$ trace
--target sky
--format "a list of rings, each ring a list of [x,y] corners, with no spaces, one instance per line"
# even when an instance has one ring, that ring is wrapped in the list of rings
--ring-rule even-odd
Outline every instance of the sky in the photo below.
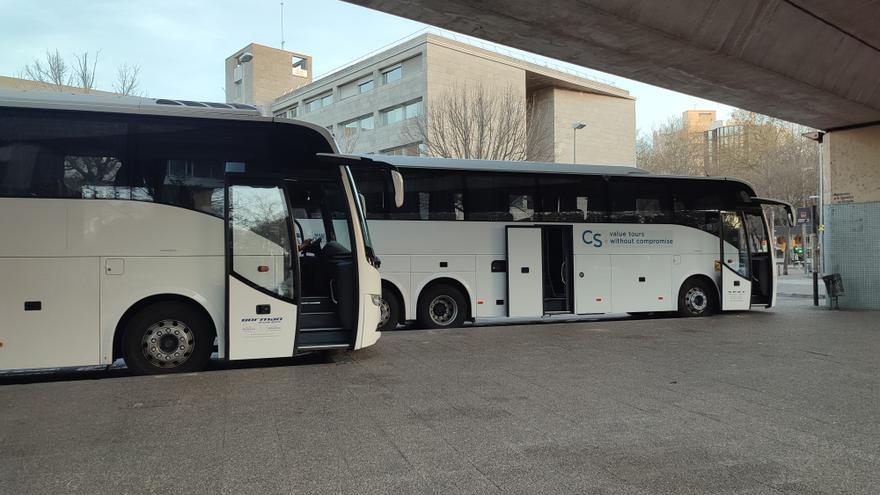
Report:
[[[0,32],[0,75],[18,77],[25,65],[55,49],[72,62],[74,54],[99,52],[96,89],[112,90],[117,68],[124,63],[140,65],[140,88],[146,96],[207,101],[224,101],[224,59],[250,42],[281,47],[281,0],[0,0],[3,28]],[[284,5],[285,49],[313,56],[314,75],[325,74],[368,53],[392,44],[427,27],[423,24],[335,0],[285,0]],[[543,59],[557,65],[573,67],[627,90],[636,98],[636,119],[639,132],[647,133],[671,117],[689,109],[714,109],[723,120],[732,109],[725,105],[550,59]]]

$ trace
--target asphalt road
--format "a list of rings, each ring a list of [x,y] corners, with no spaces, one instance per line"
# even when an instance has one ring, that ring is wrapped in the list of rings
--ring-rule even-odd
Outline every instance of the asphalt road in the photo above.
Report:
[[[386,334],[376,347],[333,357],[250,365],[180,376],[131,377],[123,370],[0,379],[0,493],[495,493],[879,493],[880,489],[880,372],[880,329],[876,312],[831,312],[794,299],[778,309],[695,319],[624,320],[542,325],[498,326],[440,331],[398,331]]]

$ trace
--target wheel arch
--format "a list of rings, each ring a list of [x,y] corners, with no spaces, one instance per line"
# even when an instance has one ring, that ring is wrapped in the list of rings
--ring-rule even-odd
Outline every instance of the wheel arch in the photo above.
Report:
[[[417,292],[418,296],[416,299],[416,314],[421,303],[423,295],[426,290],[437,285],[449,285],[461,291],[465,298],[467,306],[466,309],[466,320],[473,320],[473,294],[467,283],[457,278],[446,276],[438,276],[423,283]]]
[[[400,309],[399,323],[403,323],[407,320],[406,311],[406,300],[404,297],[402,289],[393,281],[383,278],[381,281],[381,286],[383,291],[387,289],[398,300]]]
[[[186,304],[194,308],[203,314],[211,324],[211,330],[216,338],[217,336],[217,324],[208,311],[201,303],[194,299],[180,294],[168,293],[150,295],[141,299],[130,306],[122,315],[114,328],[113,343],[113,360],[121,358],[123,353],[122,350],[123,336],[126,325],[137,312],[150,305],[161,302],[178,302]]]
[[[693,274],[687,277],[679,284],[679,288],[676,294],[676,306],[678,306],[678,302],[680,298],[681,292],[683,289],[689,282],[698,280],[707,284],[708,286],[713,288],[713,294],[715,298],[715,302],[716,306],[715,310],[719,312],[721,311],[721,297],[719,288],[715,280],[714,280],[706,274],[699,273]]]

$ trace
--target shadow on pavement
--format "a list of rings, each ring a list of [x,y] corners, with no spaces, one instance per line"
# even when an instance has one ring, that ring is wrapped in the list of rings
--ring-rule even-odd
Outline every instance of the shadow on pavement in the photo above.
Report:
[[[110,366],[95,366],[45,369],[21,370],[0,373],[0,386],[22,384],[106,379],[136,376],[127,369],[122,360],[118,360]],[[290,358],[232,361],[220,361],[214,357],[202,373],[229,370],[326,364],[337,362],[337,353],[329,352],[313,352],[308,354]]]

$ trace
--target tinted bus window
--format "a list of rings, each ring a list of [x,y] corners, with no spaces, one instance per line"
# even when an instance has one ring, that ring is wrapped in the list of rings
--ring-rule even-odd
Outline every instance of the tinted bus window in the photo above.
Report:
[[[195,120],[184,122],[166,123],[156,119],[138,125],[136,132],[138,159],[132,175],[132,190],[131,199],[178,206],[222,217],[224,200],[224,174],[229,167],[253,173],[262,170],[282,169],[287,161],[286,157],[277,157],[277,163],[271,163],[271,144],[266,132],[262,132],[258,124],[253,125]]]
[[[387,216],[390,194],[387,187],[387,180],[383,172],[367,170],[353,169],[352,171],[355,178],[356,187],[358,191],[365,199],[366,219],[383,219]]]
[[[749,241],[749,247],[752,253],[765,253],[769,252],[769,243],[762,213],[758,212],[744,212]]]
[[[454,171],[429,171],[408,169],[403,172],[405,197],[403,206],[399,208],[391,208],[388,213],[388,217],[392,219],[411,220],[464,220],[463,187],[462,176]]]
[[[64,198],[127,198],[130,192],[126,180],[127,167],[126,146],[127,124],[119,119],[65,115],[61,118],[54,113],[24,115],[5,111],[0,114],[0,196]]]
[[[671,192],[673,208],[673,221],[677,224],[702,230],[717,235],[719,226],[718,211],[723,208],[724,201],[720,189],[714,184],[707,181],[683,180],[669,181],[668,186]]]
[[[609,185],[609,194],[611,202],[610,216],[613,223],[670,223],[672,218],[668,195],[666,191],[666,181],[662,181],[647,179],[612,179]]]
[[[489,174],[471,173],[466,176],[466,215],[469,220],[496,221],[533,221],[536,191],[536,178],[528,175],[500,174]]]
[[[561,175],[557,176],[539,176],[538,181],[538,192],[537,203],[534,220],[544,222],[599,222],[604,221],[605,213],[605,200],[603,179],[599,177],[571,176]]]

